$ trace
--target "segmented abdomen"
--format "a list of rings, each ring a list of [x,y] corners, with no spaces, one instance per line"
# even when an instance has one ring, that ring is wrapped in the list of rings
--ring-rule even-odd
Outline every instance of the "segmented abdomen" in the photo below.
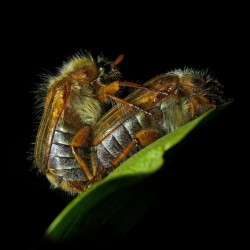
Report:
[[[48,160],[48,171],[52,173],[57,177],[58,181],[67,181],[65,182],[77,181],[84,182],[88,180],[84,172],[81,168],[74,156],[71,148],[70,143],[77,131],[74,129],[67,126],[61,122],[58,122],[54,134],[52,141],[50,152]],[[78,153],[86,160],[88,156],[86,153],[86,149],[81,148],[77,148]]]
[[[92,148],[92,161],[95,161],[98,167],[104,167],[107,172],[109,172],[113,170],[111,163],[124,149],[131,141],[135,139],[134,135],[141,130],[149,128],[154,128],[153,122],[156,122],[143,113],[141,112],[127,120],[119,126],[113,131],[97,145]],[[141,147],[138,143],[126,158],[127,159],[141,149]]]

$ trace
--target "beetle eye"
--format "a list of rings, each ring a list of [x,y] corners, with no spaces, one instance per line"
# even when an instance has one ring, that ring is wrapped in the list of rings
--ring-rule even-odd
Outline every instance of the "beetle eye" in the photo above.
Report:
[[[103,76],[105,71],[104,67],[100,67],[99,70],[100,77],[101,76]]]

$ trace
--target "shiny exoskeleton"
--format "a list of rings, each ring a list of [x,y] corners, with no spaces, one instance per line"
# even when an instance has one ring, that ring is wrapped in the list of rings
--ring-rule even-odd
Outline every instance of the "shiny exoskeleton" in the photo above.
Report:
[[[43,106],[43,112],[36,138],[34,153],[34,161],[39,170],[46,175],[53,187],[56,187],[72,193],[79,192],[83,190],[96,179],[97,174],[90,164],[89,157],[90,148],[89,144],[92,128],[104,112],[104,104],[113,100],[127,105],[143,112],[147,112],[140,108],[119,98],[115,94],[120,90],[120,86],[124,86],[137,87],[137,84],[119,81],[120,75],[117,66],[123,58],[122,54],[113,62],[100,57],[96,62],[89,53],[85,55],[77,55],[62,67],[57,76],[51,76],[47,77],[45,85],[41,87],[46,89],[46,97]]]
[[[118,82],[120,74],[116,66],[121,60],[120,56],[114,63],[101,59],[96,63],[91,56],[75,57],[62,68],[58,76],[49,79],[43,113],[37,135],[35,147],[35,164],[47,177],[53,186],[73,194],[83,191],[96,181],[100,180],[121,164],[125,160],[142,148],[148,145],[164,135],[174,130],[202,114],[210,108],[214,108],[223,101],[221,97],[221,85],[206,74],[191,70],[178,70],[157,76],[153,78],[143,85],[127,82]],[[119,91],[121,85],[136,88],[130,95],[123,99],[118,98],[115,94]],[[104,114],[103,103],[113,100],[120,102]]]
[[[152,114],[154,118],[136,110],[132,110],[128,107],[123,107],[117,105],[107,112],[98,122],[94,127],[92,139],[92,154],[91,152],[92,167],[99,170],[96,172],[102,172],[107,174],[120,165],[123,161],[160,137],[174,130],[202,114],[211,108],[215,108],[217,105],[222,103],[221,92],[222,86],[218,81],[211,78],[206,73],[190,70],[175,70],[175,71],[160,75],[148,81],[145,86],[168,93],[168,95],[163,95],[154,91],[140,90],[136,90],[125,99],[126,100],[142,107]]]

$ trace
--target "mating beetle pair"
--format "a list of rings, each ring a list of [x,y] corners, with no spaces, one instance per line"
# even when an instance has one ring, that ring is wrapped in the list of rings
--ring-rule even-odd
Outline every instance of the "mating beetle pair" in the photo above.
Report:
[[[72,194],[81,192],[97,181],[106,176],[126,159],[142,148],[148,145],[164,135],[172,131],[204,113],[209,109],[215,107],[223,102],[221,95],[221,84],[205,73],[188,69],[172,71],[152,78],[143,85],[124,81],[120,81],[120,73],[117,66],[123,58],[122,54],[114,61],[109,61],[101,56],[95,61],[90,53],[77,55],[62,67],[58,75],[47,78],[46,97],[43,105],[44,109],[36,139],[34,154],[35,164],[41,172],[45,174],[54,187],[59,188]],[[123,86],[136,89],[124,98],[120,98],[117,94]],[[105,104],[115,101],[115,105],[106,112]]]

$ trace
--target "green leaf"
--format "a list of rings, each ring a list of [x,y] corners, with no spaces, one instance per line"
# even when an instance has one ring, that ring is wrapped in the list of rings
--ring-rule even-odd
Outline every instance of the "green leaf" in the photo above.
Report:
[[[148,208],[153,199],[157,188],[154,182],[157,178],[157,174],[161,168],[167,164],[163,165],[164,161],[163,156],[168,154],[169,150],[179,143],[189,134],[201,124],[207,121],[228,105],[228,103],[216,109],[208,111],[200,117],[192,121],[158,140],[142,150],[130,158],[108,176],[95,184],[70,202],[60,214],[59,214],[48,228],[45,234],[45,240],[50,242],[59,243],[65,243],[74,240],[79,240],[86,243],[95,239],[106,241],[119,239],[141,218]]]

